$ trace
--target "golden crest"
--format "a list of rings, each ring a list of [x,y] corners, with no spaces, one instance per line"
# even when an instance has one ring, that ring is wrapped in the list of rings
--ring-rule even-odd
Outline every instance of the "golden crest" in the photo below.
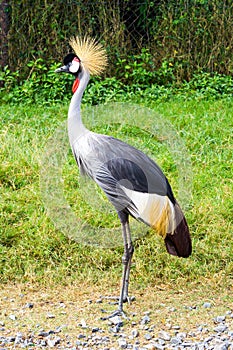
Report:
[[[81,61],[82,66],[89,71],[91,75],[97,75],[103,72],[105,69],[107,65],[107,58],[106,51],[102,45],[95,39],[86,36],[83,38],[76,36],[77,37],[72,37],[69,42],[75,53],[79,58]]]

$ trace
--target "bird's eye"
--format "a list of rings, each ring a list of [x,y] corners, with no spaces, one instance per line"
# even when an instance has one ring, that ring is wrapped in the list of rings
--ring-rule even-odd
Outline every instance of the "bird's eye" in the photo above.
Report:
[[[72,73],[77,73],[79,69],[80,65],[80,61],[78,59],[74,58],[70,64],[69,67],[69,71]]]

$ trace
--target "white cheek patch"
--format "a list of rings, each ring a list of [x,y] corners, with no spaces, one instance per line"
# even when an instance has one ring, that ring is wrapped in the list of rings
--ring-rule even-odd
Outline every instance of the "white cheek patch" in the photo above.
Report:
[[[80,65],[80,61],[76,58],[74,58],[70,67],[69,66],[69,71],[72,73],[77,73],[79,69]]]

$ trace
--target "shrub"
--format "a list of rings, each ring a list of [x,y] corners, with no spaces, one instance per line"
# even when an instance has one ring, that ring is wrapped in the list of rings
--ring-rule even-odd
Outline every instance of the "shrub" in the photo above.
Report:
[[[224,97],[232,97],[233,85],[233,77],[214,73],[198,72],[194,74],[190,81],[178,82],[175,76],[175,69],[172,63],[164,60],[160,68],[156,70],[153,62],[153,58],[147,50],[142,50],[141,54],[130,56],[127,62],[119,57],[116,66],[116,76],[112,77],[95,77],[91,79],[83,98],[83,103],[95,105],[111,101],[116,101],[137,100],[142,98],[148,100],[167,100],[172,97],[187,98],[196,98],[215,99]],[[26,80],[20,81],[21,76],[19,71],[13,72],[6,66],[2,72],[0,79],[4,81],[4,87],[0,89],[0,94],[3,102],[10,103],[24,103],[29,104],[36,103],[40,105],[51,104],[67,101],[71,98],[71,87],[73,80],[73,76],[66,74],[56,74],[54,70],[61,65],[53,62],[46,64],[41,58],[27,63],[28,73]]]

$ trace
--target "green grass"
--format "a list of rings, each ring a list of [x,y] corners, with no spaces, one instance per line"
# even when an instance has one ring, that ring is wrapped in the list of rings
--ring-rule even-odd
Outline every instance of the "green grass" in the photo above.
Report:
[[[68,283],[74,281],[97,282],[110,281],[117,283],[121,273],[121,259],[122,249],[119,224],[117,217],[100,192],[96,192],[94,184],[80,182],[77,168],[66,139],[65,123],[68,106],[56,105],[52,107],[26,106],[5,106],[1,106],[1,138],[0,203],[1,207],[0,258],[0,278],[2,282]],[[143,116],[139,127],[133,124],[134,115],[127,121],[122,116],[122,124],[114,118],[112,107],[105,106],[107,113],[102,117],[98,111],[94,117],[88,108],[84,115],[89,113],[88,125],[98,132],[107,133],[123,139],[140,148],[155,158],[163,169],[172,185],[176,194],[180,188],[179,177],[184,176],[186,164],[176,163],[172,151],[172,143],[167,137],[175,138],[184,145],[188,160],[187,165],[188,178],[182,185],[192,186],[192,194],[188,190],[186,198],[182,198],[182,205],[185,209],[193,240],[193,255],[188,259],[178,259],[167,254],[162,240],[144,226],[135,225],[135,230],[140,238],[135,241],[135,254],[132,270],[132,280],[139,287],[161,283],[174,283],[181,280],[190,281],[219,278],[223,276],[232,276],[233,264],[233,219],[232,139],[233,121],[232,113],[233,101],[229,99],[214,101],[170,101],[150,104],[151,109],[160,116],[158,133],[154,136],[148,131],[155,121]],[[60,181],[57,188],[54,182],[47,184],[54,193],[55,205],[48,216],[45,188],[41,182],[52,175]],[[106,239],[114,238],[118,243],[116,247],[108,248],[98,247],[93,244],[103,240],[102,232],[108,232]],[[88,225],[80,241],[75,230],[77,216]],[[55,148],[54,135],[57,129],[62,132],[62,140],[58,143],[56,151],[47,154],[49,141]],[[62,146],[67,156],[60,161],[61,167],[52,166],[53,154],[62,153]],[[91,245],[82,245],[83,239],[90,239]],[[160,120],[164,120],[164,134],[161,135],[162,125]],[[58,220],[55,225],[50,216]],[[174,132],[165,129],[171,126]],[[56,169],[62,172],[56,176]],[[71,214],[69,223],[66,216]],[[61,203],[58,202],[61,193]],[[70,239],[67,236],[70,229]]]

